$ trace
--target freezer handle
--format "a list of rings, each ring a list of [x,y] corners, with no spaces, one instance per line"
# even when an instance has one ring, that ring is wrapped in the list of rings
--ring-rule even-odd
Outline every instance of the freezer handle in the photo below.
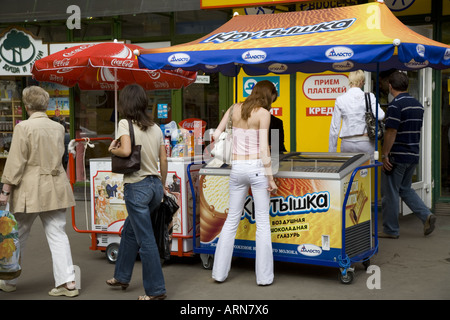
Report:
[[[191,190],[193,201],[193,238],[192,236],[193,242],[193,247],[194,253],[197,248],[197,244],[196,237],[197,239],[196,226],[196,198],[195,189],[193,185],[190,169],[193,164],[200,164],[197,162],[191,162],[187,167],[187,171],[188,179]],[[204,161],[202,161],[202,165],[203,164],[207,163]]]
[[[374,191],[374,221],[373,226],[374,224],[375,245],[374,248],[378,247],[377,227],[378,209],[377,205],[378,201],[378,168],[384,164],[375,160],[375,163],[368,165],[366,165],[355,168],[351,175],[344,199],[342,207],[342,244],[340,260],[347,265],[342,266],[344,269],[348,268],[351,261],[350,260],[345,251],[345,235],[346,211],[346,207],[348,199],[354,178],[357,172],[363,169],[375,168]]]

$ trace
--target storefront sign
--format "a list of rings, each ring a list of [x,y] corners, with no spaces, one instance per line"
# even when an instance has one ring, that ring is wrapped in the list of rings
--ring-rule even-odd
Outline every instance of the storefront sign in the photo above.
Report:
[[[284,144],[287,150],[290,150],[291,137],[290,134],[291,129],[290,124],[290,94],[289,96],[290,88],[290,75],[282,74],[284,75],[276,75],[275,73],[271,73],[266,76],[250,76],[241,71],[237,78],[238,84],[238,101],[244,101],[250,94],[255,84],[260,81],[265,80],[271,81],[274,85],[278,93],[278,99],[272,104],[271,113],[283,121],[284,137]]]
[[[348,83],[348,79],[346,75],[340,74],[321,74],[319,75],[313,75],[306,78],[304,82],[302,87],[305,97],[311,100],[335,100],[339,96],[343,94],[347,91]]]
[[[168,105],[166,104],[158,104],[157,107],[157,118],[160,119],[167,119],[168,117]]]
[[[306,0],[293,0],[289,1],[283,0],[260,1],[240,0],[230,0],[226,1],[220,0],[201,0],[201,9],[209,9],[229,7],[252,7],[266,5],[266,6],[273,5],[289,3],[299,2],[308,1]]]
[[[48,55],[48,47],[42,43],[42,40],[35,39],[28,31],[13,27],[4,32],[0,37],[0,76],[27,76],[31,75],[31,70],[34,62]]]
[[[349,0],[345,1],[339,0],[327,0],[325,1],[307,1],[296,4],[296,11],[302,11],[317,10],[324,9],[337,8],[347,6],[355,5],[359,4],[357,0]]]
[[[420,15],[421,14],[431,14],[431,5],[432,1],[426,0],[384,0],[384,2],[396,16]]]
[[[278,76],[269,76],[265,77],[243,77],[243,95],[244,97],[248,97],[251,93],[254,86],[257,82],[265,80],[271,81],[274,85],[278,93],[278,96],[280,96],[280,77]]]
[[[304,94],[297,94],[297,106],[299,106],[297,113],[297,123],[303,124],[297,128],[297,149],[307,152],[328,152],[329,128],[336,98],[345,93],[348,89],[348,78],[345,74],[326,72],[324,73],[311,75],[298,72],[297,77],[298,90]],[[304,138],[306,137],[314,137],[312,138]]]

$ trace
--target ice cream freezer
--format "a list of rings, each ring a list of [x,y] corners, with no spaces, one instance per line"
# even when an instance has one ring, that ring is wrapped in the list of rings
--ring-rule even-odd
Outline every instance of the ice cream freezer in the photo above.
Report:
[[[335,267],[340,269],[342,283],[350,283],[353,278],[352,262],[363,262],[367,268],[370,263],[370,257],[377,252],[377,235],[373,235],[372,222],[376,216],[372,214],[371,201],[371,169],[378,164],[370,164],[369,154],[323,153],[305,153],[295,152],[280,156],[278,172],[274,175],[279,190],[271,196],[269,207],[271,234],[274,259],[276,260]],[[200,243],[194,247],[194,252],[201,254],[204,268],[211,266],[215,249],[222,227],[227,215],[229,198],[228,189],[229,175],[231,168],[226,166],[215,168],[205,165],[200,170],[199,204],[200,214]],[[234,246],[234,256],[255,257],[255,237],[256,225],[253,213],[253,200],[250,189],[243,208]]]
[[[91,214],[90,220],[95,244],[91,249],[105,251],[109,261],[114,262],[117,256],[120,240],[120,236],[127,213],[123,192],[123,175],[111,172],[111,158],[106,158],[90,159],[90,180]],[[202,164],[201,157],[182,157],[178,158],[168,158],[168,171],[166,183],[169,196],[176,200],[180,208],[173,218],[173,226],[171,254],[179,256],[188,256],[193,254],[193,246],[199,239],[194,237],[196,228],[193,222],[199,220],[193,218],[193,195],[187,175],[187,168],[189,164],[190,170],[191,185],[194,185],[194,194],[198,194],[197,190],[199,173]]]

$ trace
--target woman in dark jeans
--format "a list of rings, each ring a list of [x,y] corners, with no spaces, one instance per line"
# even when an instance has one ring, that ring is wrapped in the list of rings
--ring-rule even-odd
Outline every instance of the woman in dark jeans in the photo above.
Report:
[[[149,113],[147,113],[148,101],[145,91],[141,86],[134,84],[125,87],[120,94],[118,111],[123,118],[119,123],[117,135],[119,138],[111,143],[109,151],[115,155],[124,157],[131,154],[131,143],[128,119],[132,120],[136,145],[141,145],[141,169],[136,172],[124,175],[124,197],[128,214],[123,227],[117,261],[115,267],[114,278],[106,281],[109,286],[118,286],[126,290],[131,279],[133,268],[138,252],[141,258],[145,295],[139,297],[140,300],[147,300],[164,299],[166,295],[165,283],[150,216],[152,212],[156,210],[163,197],[167,173],[167,159],[162,131],[153,121]],[[159,160],[161,174],[157,169]]]

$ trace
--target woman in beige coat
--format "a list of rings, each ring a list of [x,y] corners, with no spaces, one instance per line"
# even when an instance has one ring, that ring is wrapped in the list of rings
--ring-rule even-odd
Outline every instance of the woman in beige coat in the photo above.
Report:
[[[64,152],[64,129],[62,125],[48,118],[45,112],[48,106],[49,96],[45,90],[36,86],[32,86],[23,89],[23,102],[29,116],[28,120],[23,121],[16,125],[14,131],[10,149],[1,180],[3,186],[0,195],[0,204],[4,205],[9,202],[11,212],[13,212],[19,226],[19,236],[22,253],[34,220],[39,216],[42,221],[52,255],[55,286],[48,294],[52,296],[78,296],[78,291],[75,287],[75,277],[69,241],[65,231],[66,217],[66,209],[75,205],[74,196],[62,164],[62,159]],[[14,291],[16,287],[17,279],[0,282],[0,289],[7,292]]]

